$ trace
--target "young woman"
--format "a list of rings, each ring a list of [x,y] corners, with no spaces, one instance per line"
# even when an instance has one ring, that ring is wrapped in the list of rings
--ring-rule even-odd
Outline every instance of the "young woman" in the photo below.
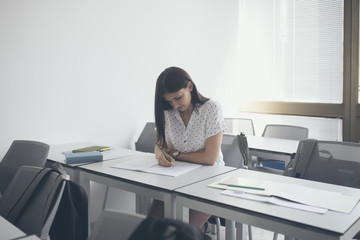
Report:
[[[223,158],[220,147],[225,126],[222,110],[220,104],[212,100],[201,95],[198,91],[195,84],[187,72],[180,68],[176,67],[171,67],[164,70],[157,79],[155,95],[155,120],[157,131],[157,142],[166,155],[168,160],[164,155],[159,148],[155,145],[155,154],[158,161],[159,165],[167,167],[173,166],[176,160],[184,161],[207,165],[224,165]],[[211,215],[204,213],[190,209],[189,216],[189,222],[201,228]],[[164,212],[163,201],[154,200],[148,215],[155,217],[164,217]]]

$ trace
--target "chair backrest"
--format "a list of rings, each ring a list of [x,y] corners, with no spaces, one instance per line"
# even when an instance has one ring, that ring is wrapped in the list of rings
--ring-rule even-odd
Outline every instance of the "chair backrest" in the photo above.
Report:
[[[141,223],[134,231],[128,239],[129,240],[141,240],[145,239],[168,240],[170,239],[175,240],[203,240],[204,236],[200,229],[196,226],[192,224],[186,223],[180,220],[165,218],[146,217]]]
[[[0,204],[0,212],[7,220],[11,222],[28,235],[34,234],[43,239],[49,239],[49,231],[57,210],[64,189],[66,176],[54,170],[47,168],[42,168],[30,166],[21,166],[12,180],[1,199]]]
[[[225,133],[228,133],[237,135],[241,133],[242,132],[246,135],[250,135],[254,136],[255,135],[255,131],[254,126],[252,119],[242,118],[225,118],[224,121],[225,121],[226,129]]]
[[[223,159],[226,166],[229,166],[239,168],[244,167],[244,159],[240,151],[238,143],[237,136],[235,135],[227,134],[223,134],[222,142],[221,146],[221,150],[223,154]]]
[[[285,139],[294,140],[302,140],[308,138],[308,128],[298,126],[288,125],[273,124],[269,124],[267,125],[266,125],[262,135],[264,137],[269,137]]]
[[[41,142],[22,140],[14,140],[4,157],[0,163],[0,193],[2,194],[5,190],[15,175],[20,166],[26,165],[31,166],[44,167],[46,162],[49,151],[49,145]]]
[[[154,149],[157,139],[156,141],[155,123],[153,122],[147,122],[142,132],[139,137],[137,142],[135,142],[135,149],[138,151],[154,153]]]
[[[133,232],[138,226],[146,217],[143,215],[135,214],[113,209],[104,209],[97,220],[93,229],[90,234],[89,240],[93,240],[102,239],[110,240],[128,239]]]
[[[291,176],[311,180],[334,184],[351,187],[360,188],[360,143],[328,141],[323,141],[311,139],[307,139],[299,142],[299,146],[293,163],[289,165],[291,174]]]
[[[239,133],[241,134],[237,135],[237,139],[239,150],[241,154],[244,161],[244,164],[243,164],[245,168],[248,168],[248,164],[251,158],[250,157],[250,153],[249,149],[246,135],[243,133]]]

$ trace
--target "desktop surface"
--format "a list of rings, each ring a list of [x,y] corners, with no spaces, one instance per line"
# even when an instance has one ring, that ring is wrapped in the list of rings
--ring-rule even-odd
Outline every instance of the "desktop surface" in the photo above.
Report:
[[[101,162],[80,166],[79,167],[82,171],[86,171],[86,172],[104,175],[117,179],[127,181],[141,185],[146,185],[153,188],[159,188],[163,190],[167,190],[171,191],[178,188],[203,180],[207,178],[219,175],[230,171],[235,170],[235,168],[224,166],[202,166],[192,171],[176,177],[155,174],[138,171],[128,170],[110,167],[122,161],[129,160],[129,158],[120,158],[122,159],[117,159]],[[163,170],[166,170],[165,166]]]
[[[182,196],[215,206],[221,206],[225,209],[232,209],[232,211],[228,212],[230,219],[243,223],[262,228],[276,231],[282,233],[281,228],[277,229],[269,229],[267,224],[272,221],[280,223],[285,220],[290,225],[299,225],[304,227],[315,228],[331,232],[342,235],[354,225],[356,227],[360,229],[360,204],[358,203],[350,214],[348,214],[332,211],[328,211],[324,214],[320,214],[261,202],[239,198],[231,197],[219,193],[224,190],[208,187],[208,185],[226,178],[230,176],[237,176],[245,178],[263,179],[276,182],[284,182],[296,184],[317,189],[333,191],[356,197],[360,199],[360,189],[351,188],[300,179],[299,179],[248,170],[239,169],[195,184],[175,190]],[[249,214],[249,217],[244,217],[239,221],[241,217],[240,213]],[[265,220],[270,218],[270,222]]]

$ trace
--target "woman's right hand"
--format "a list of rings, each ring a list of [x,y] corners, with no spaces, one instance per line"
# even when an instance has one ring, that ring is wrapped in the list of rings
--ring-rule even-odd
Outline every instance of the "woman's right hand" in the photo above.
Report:
[[[160,145],[158,144],[157,143],[154,149],[154,151],[157,161],[158,159],[158,163],[160,166],[167,167],[174,166],[174,163],[175,161],[170,154],[165,151],[163,150],[165,149],[160,149]],[[165,156],[166,154],[166,158]]]
[[[157,156],[158,164],[161,166],[165,167],[169,167],[174,166],[174,163],[175,161],[169,154],[165,153],[167,157],[170,161],[169,161],[165,158],[164,154],[159,154],[159,156]]]

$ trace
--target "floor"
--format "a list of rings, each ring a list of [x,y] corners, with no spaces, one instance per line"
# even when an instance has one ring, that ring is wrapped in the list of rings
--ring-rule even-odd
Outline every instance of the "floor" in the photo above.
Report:
[[[272,240],[273,238],[273,232],[266,230],[254,227],[252,227],[252,240]],[[221,227],[221,232],[220,237],[221,235],[221,240],[225,240],[225,231],[224,227]],[[213,240],[217,240],[216,234],[212,234],[208,232],[208,234]],[[280,240],[284,240],[284,236],[280,234],[279,234],[277,239]],[[248,234],[247,236],[246,234],[246,239],[243,240],[249,240]]]

